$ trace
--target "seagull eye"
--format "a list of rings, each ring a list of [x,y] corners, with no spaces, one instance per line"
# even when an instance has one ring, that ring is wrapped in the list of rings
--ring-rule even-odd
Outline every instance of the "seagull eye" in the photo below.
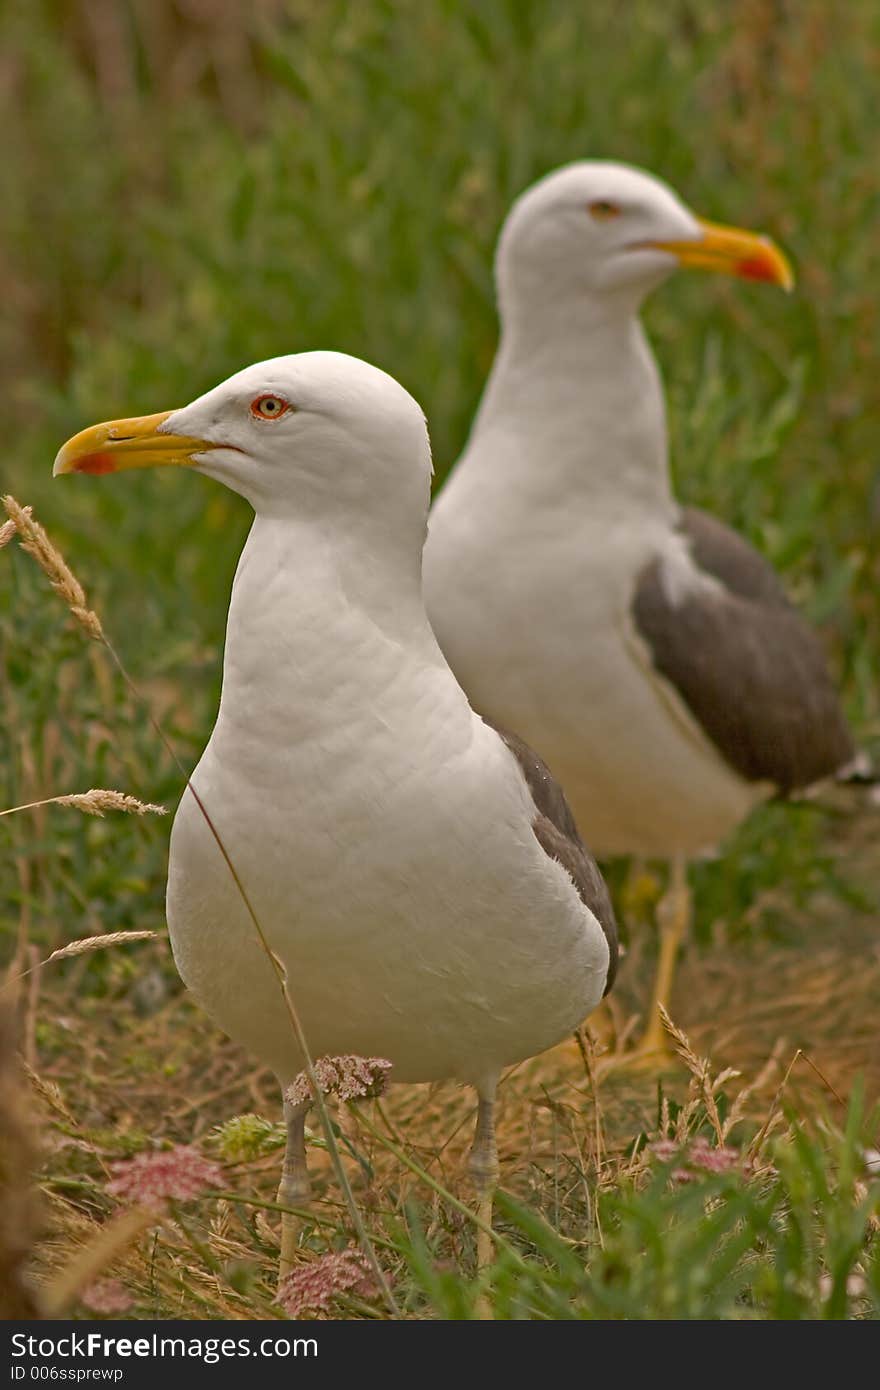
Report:
[[[285,414],[291,408],[288,402],[282,398],[271,394],[264,394],[253,400],[250,407],[251,413],[254,417],[264,420],[274,420]]]
[[[621,210],[618,204],[607,200],[597,200],[588,204],[588,211],[593,218],[600,221],[608,221],[620,215]]]

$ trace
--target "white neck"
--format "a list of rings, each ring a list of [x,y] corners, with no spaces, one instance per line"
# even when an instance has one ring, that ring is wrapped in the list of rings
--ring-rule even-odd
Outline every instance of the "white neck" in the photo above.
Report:
[[[430,668],[436,680],[444,678],[457,690],[427,620],[422,599],[420,564],[390,565],[387,552],[369,553],[315,523],[257,516],[239,562],[229,609],[221,706],[217,730],[243,741],[257,733],[264,743],[266,727],[276,728],[289,744],[322,737],[375,711],[387,711],[397,700],[388,696],[399,674],[405,688],[404,666],[417,672]],[[401,710],[407,705],[403,688]]]
[[[503,327],[501,341],[465,454],[468,469],[493,468],[503,474],[505,486],[534,499],[574,505],[580,500],[608,512],[652,514],[671,512],[674,506],[668,472],[665,410],[660,375],[633,305],[628,300],[577,295],[557,297],[502,304]]]

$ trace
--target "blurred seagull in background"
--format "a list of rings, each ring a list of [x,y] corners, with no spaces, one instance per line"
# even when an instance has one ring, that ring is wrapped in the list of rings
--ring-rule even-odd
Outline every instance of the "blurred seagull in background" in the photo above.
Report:
[[[682,264],[791,288],[793,276],[785,256],[764,236],[702,221],[661,181],[633,168],[606,162],[580,162],[552,172],[517,199],[502,229],[496,263],[501,342],[467,446],[432,509],[425,555],[425,601],[442,649],[477,710],[527,737],[562,782],[580,828],[597,855],[631,854],[671,860],[670,888],[658,908],[661,948],[642,1052],[654,1056],[666,1047],[659,1007],[669,1005],[675,959],[690,919],[687,861],[719,845],[759,801],[800,791],[849,767],[855,752],[818,640],[789,604],[771,566],[744,539],[708,514],[680,506],[670,488],[662,382],[638,316],[644,297]]]
[[[314,351],[252,365],[181,410],[94,426],[73,438],[57,455],[55,473],[103,473],[158,464],[185,465],[222,482],[248,499],[257,514],[238,566],[229,610],[221,702],[216,725],[191,781],[215,824],[271,949],[283,965],[312,1056],[351,1054],[391,1060],[395,1080],[421,1082],[454,1077],[475,1087],[480,1102],[471,1165],[487,1223],[498,1171],[494,1121],[495,1092],[501,1069],[559,1043],[594,1009],[613,980],[617,950],[614,918],[602,878],[579,838],[564,798],[540,760],[513,735],[498,732],[475,714],[442,655],[424,610],[420,572],[431,479],[430,443],[420,407],[393,378],[355,358]],[[276,980],[235,883],[190,789],[184,791],[171,838],[167,907],[174,957],[186,984],[217,1024],[274,1069],[285,1093],[304,1065]],[[297,1207],[309,1201],[303,1106],[285,1102],[288,1142],[279,1199]],[[282,1272],[290,1268],[296,1236],[287,1222],[282,1240]],[[491,1242],[480,1233],[480,1265],[491,1258]]]

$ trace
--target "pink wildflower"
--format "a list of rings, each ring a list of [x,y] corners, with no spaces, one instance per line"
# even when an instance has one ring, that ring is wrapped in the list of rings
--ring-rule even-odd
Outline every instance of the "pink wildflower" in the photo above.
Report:
[[[673,1140],[668,1138],[662,1138],[650,1145],[651,1150],[656,1157],[663,1163],[668,1162],[677,1156],[680,1150],[680,1146]]]
[[[146,1206],[161,1205],[166,1199],[187,1200],[199,1195],[207,1188],[220,1185],[222,1181],[222,1171],[219,1165],[203,1156],[196,1148],[189,1146],[178,1146],[168,1151],[143,1152],[130,1159],[116,1162],[110,1166],[114,1175],[107,1189],[114,1196]]]
[[[99,1279],[86,1288],[80,1296],[82,1304],[92,1312],[106,1316],[127,1311],[133,1306],[133,1300],[120,1281],[112,1279]]]
[[[670,1176],[676,1183],[686,1183],[694,1181],[699,1170],[715,1173],[725,1173],[736,1167],[740,1159],[739,1150],[725,1146],[713,1147],[705,1136],[696,1136],[686,1148],[667,1138],[662,1138],[650,1146],[652,1152],[663,1164],[678,1160],[678,1166],[672,1169]]]
[[[671,1171],[670,1176],[675,1183],[682,1184],[689,1183],[695,1181],[695,1174],[690,1168],[678,1166]]]
[[[323,1094],[337,1094],[342,1101],[381,1095],[386,1088],[392,1063],[382,1058],[366,1058],[354,1055],[318,1057],[314,1064],[315,1075]],[[292,1105],[302,1104],[312,1099],[312,1089],[306,1072],[301,1072],[287,1090],[286,1099]]]
[[[867,1284],[863,1274],[858,1271],[852,1271],[847,1275],[845,1287],[847,1296],[853,1298],[859,1297],[867,1293]],[[819,1277],[819,1292],[821,1297],[829,1299],[834,1287],[834,1282],[829,1274],[825,1273]]]
[[[739,1158],[739,1153],[737,1149],[723,1145],[713,1148],[705,1137],[699,1135],[691,1144],[688,1154],[688,1160],[691,1166],[715,1173],[723,1173],[729,1171],[737,1165]]]
[[[377,1290],[374,1274],[364,1254],[353,1246],[344,1250],[327,1254],[308,1264],[298,1267],[285,1277],[279,1288],[278,1301],[291,1318],[299,1318],[308,1313],[327,1314],[333,1301],[340,1294],[351,1293],[364,1297],[373,1296]]]

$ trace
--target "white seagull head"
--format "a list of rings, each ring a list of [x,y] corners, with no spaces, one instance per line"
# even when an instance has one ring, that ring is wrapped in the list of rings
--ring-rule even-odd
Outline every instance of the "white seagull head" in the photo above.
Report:
[[[603,297],[636,309],[645,295],[681,265],[700,267],[792,287],[792,272],[786,259],[768,238],[699,219],[664,182],[636,168],[606,161],[582,161],[557,169],[526,190],[513,205],[500,235],[496,267],[502,312],[510,305],[535,305],[573,296]]]
[[[181,409],[94,425],[73,437],[58,451],[54,474],[77,472],[100,474],[163,464],[186,465],[217,479],[247,498],[259,514],[328,518],[338,525],[384,508],[391,522],[427,512],[431,470],[430,446],[424,416],[418,404],[395,379],[364,361],[336,352],[317,351],[275,358],[247,367]]]

